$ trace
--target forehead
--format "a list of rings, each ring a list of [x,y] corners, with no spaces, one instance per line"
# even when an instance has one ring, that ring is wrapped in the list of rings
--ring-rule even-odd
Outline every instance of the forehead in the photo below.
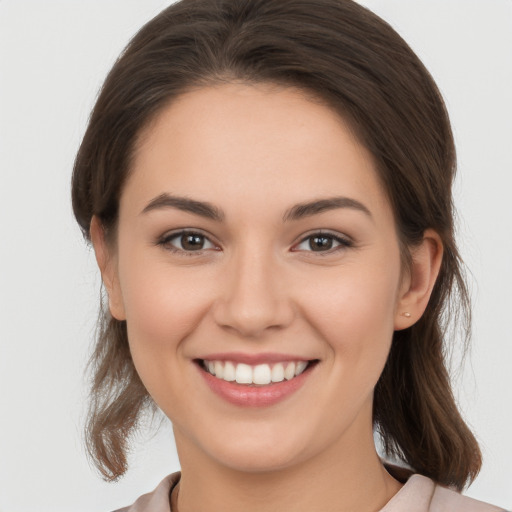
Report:
[[[244,197],[246,210],[252,203],[284,207],[284,203],[295,203],[307,200],[314,196],[357,196],[376,208],[388,208],[384,192],[379,182],[372,156],[358,141],[348,126],[337,112],[300,90],[268,84],[241,84],[232,83],[196,89],[181,95],[163,109],[141,134],[136,150],[130,177],[120,203],[136,203],[143,209],[143,202],[163,192],[192,196],[196,199],[228,203],[231,198]]]

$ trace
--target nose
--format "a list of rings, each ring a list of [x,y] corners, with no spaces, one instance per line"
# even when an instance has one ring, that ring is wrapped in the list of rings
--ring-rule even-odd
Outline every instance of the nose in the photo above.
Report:
[[[283,272],[283,268],[269,250],[265,251],[244,250],[240,252],[226,263],[225,273],[226,277],[213,309],[214,318],[217,324],[223,328],[235,332],[240,336],[251,338],[261,337],[270,330],[282,329],[286,327],[292,322],[294,315],[293,303],[288,295]]]

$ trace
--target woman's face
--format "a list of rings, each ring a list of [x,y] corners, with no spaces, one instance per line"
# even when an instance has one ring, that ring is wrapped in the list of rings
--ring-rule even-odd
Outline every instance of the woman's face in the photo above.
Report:
[[[331,109],[307,99],[299,91],[267,85],[226,84],[187,92],[167,107],[140,137],[131,175],[121,196],[117,244],[104,275],[110,294],[110,309],[117,319],[126,319],[131,352],[138,373],[153,399],[172,421],[180,454],[238,469],[255,471],[288,467],[330,451],[355,449],[372,442],[372,393],[383,368],[400,314],[399,301],[408,283],[401,279],[401,261],[393,214],[369,153],[358,143],[344,122]]]

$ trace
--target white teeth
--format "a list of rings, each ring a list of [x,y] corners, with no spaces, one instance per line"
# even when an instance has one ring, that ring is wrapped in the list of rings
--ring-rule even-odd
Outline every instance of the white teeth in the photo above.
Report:
[[[275,365],[272,367],[271,378],[272,382],[280,382],[284,380],[284,368],[283,364],[279,363]]]
[[[221,361],[215,361],[214,366],[215,374],[218,378],[222,379],[223,378],[224,366]]]
[[[237,383],[244,384],[249,384],[253,382],[253,373],[252,368],[250,365],[239,363],[236,367],[235,379]]]
[[[305,361],[300,361],[296,363],[295,376],[297,376],[301,374],[305,369],[307,366],[307,362]]]
[[[284,376],[286,380],[291,380],[295,375],[295,363],[291,362],[289,362],[286,366],[284,370]]]
[[[263,385],[268,384],[272,381],[271,376],[271,370],[269,364],[261,364],[254,367],[253,374],[253,384]]]
[[[236,369],[233,363],[228,361],[227,361],[224,366],[224,370],[223,379],[227,381],[235,381],[236,377]]]
[[[247,364],[241,363],[236,364],[230,361],[205,361],[203,363],[205,368],[210,374],[215,376],[220,379],[230,382],[235,381],[240,384],[244,384],[267,385],[271,383],[277,383],[285,380],[290,380],[304,372],[308,365],[308,361],[291,361],[283,363],[276,363],[272,365],[266,364],[261,364],[253,366]]]

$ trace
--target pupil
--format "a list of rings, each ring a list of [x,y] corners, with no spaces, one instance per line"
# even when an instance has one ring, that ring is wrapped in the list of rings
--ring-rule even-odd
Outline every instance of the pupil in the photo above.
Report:
[[[200,250],[204,243],[203,236],[195,234],[189,234],[181,236],[181,243],[183,248],[187,250]]]
[[[317,237],[313,237],[310,241],[310,246],[313,251],[319,251],[329,249],[332,247],[333,241],[331,237],[319,236],[315,236]]]

